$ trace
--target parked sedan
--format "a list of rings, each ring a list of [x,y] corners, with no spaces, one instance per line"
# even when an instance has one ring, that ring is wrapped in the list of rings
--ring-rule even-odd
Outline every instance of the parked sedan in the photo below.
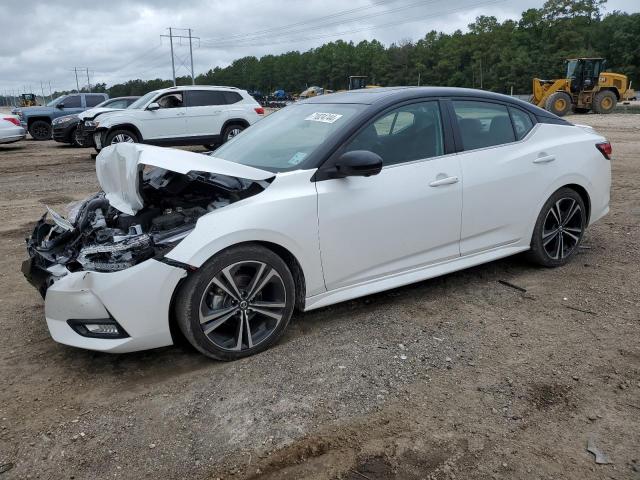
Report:
[[[548,112],[510,97],[476,90],[433,88],[381,88],[319,96],[287,107],[269,116],[209,155],[124,143],[106,148],[97,158],[97,176],[103,190],[75,207],[67,218],[52,211],[38,222],[28,244],[29,258],[22,267],[27,277],[45,296],[45,315],[52,337],[63,344],[109,352],[126,352],[170,345],[178,331],[200,352],[215,359],[232,360],[265,350],[282,336],[295,309],[310,310],[419,281],[526,251],[533,261],[548,268],[562,266],[574,256],[588,227],[609,211],[611,145],[591,128],[574,125]]]
[[[58,142],[69,144],[76,147],[88,147],[93,146],[93,135],[95,120],[100,114],[117,110],[126,109],[140,97],[130,96],[132,97],[121,97],[109,99],[99,104],[95,107],[80,113],[58,117],[52,121],[53,135],[53,139]]]
[[[26,135],[26,130],[21,126],[19,117],[12,115],[0,116],[0,144],[12,143],[24,139]]]

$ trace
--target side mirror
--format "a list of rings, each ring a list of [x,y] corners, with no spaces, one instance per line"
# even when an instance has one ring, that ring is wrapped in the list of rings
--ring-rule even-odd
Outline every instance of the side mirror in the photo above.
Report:
[[[362,176],[366,177],[376,175],[381,171],[383,164],[383,159],[377,154],[373,152],[365,150],[356,150],[342,154],[338,159],[329,175],[332,178],[343,178],[351,176]]]
[[[146,109],[150,111],[154,111],[160,109],[160,105],[156,102],[153,102],[149,104]]]
[[[60,109],[64,109],[64,103],[62,102],[63,103],[58,103],[56,106],[56,108]]]

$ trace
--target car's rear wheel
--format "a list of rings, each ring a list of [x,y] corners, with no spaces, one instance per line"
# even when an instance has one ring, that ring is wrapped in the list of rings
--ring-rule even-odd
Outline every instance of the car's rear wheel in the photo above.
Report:
[[[111,132],[106,136],[105,143],[103,146],[103,148],[110,145],[118,143],[138,143],[139,140],[136,134],[128,130],[120,129],[122,130],[115,130]]]
[[[272,251],[258,245],[248,245],[229,249],[216,256],[188,278],[178,293],[175,311],[178,325],[187,340],[200,352],[214,359],[229,361],[252,355],[266,349],[280,338],[288,325],[294,308],[295,298],[295,287],[292,274],[284,261]]]
[[[584,235],[587,223],[586,210],[583,198],[574,190],[566,187],[558,190],[547,200],[538,217],[532,237],[530,257],[538,264],[548,267],[555,267],[563,265],[576,253]]]
[[[245,126],[238,124],[233,124],[226,127],[223,134],[223,143],[225,143],[239,134],[245,129]]]
[[[28,129],[31,136],[34,140],[41,141],[47,140],[51,139],[52,135],[52,128],[51,124],[43,120],[36,120],[30,125]]]

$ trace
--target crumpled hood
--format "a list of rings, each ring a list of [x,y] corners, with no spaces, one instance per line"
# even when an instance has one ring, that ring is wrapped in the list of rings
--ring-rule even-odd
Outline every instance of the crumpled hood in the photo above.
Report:
[[[99,108],[93,108],[80,113],[78,117],[82,120],[92,119],[103,113],[124,110],[122,109],[118,109],[106,107],[101,107]]]
[[[96,158],[96,171],[98,180],[111,206],[124,213],[134,215],[143,208],[144,204],[139,192],[139,176],[145,165],[156,167],[183,174],[194,171],[211,173],[255,181],[267,180],[275,176],[274,173],[225,160],[215,157],[193,152],[133,143],[120,143],[104,148]]]

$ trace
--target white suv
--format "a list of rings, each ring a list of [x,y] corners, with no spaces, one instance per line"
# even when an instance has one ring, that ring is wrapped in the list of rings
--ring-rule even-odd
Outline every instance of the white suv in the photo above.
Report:
[[[97,151],[112,144],[124,142],[135,143],[146,143],[164,146],[187,145],[203,145],[207,148],[212,148],[228,140],[264,116],[264,109],[245,91],[234,87],[202,86],[180,86],[150,92],[139,99],[126,109],[103,114],[95,120],[94,140]]]

